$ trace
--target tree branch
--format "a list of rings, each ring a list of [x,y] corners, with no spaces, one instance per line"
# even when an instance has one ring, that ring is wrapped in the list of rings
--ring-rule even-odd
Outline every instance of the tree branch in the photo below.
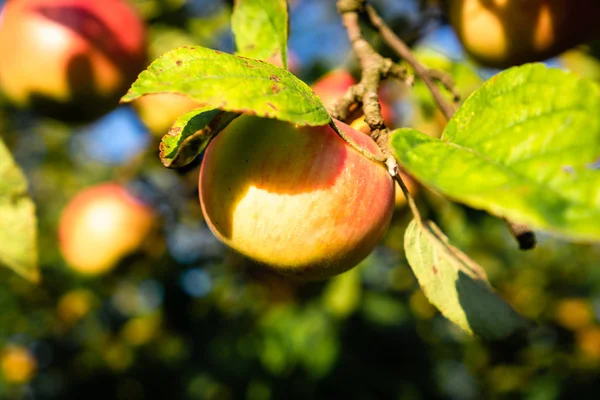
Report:
[[[417,75],[425,84],[433,96],[436,103],[447,119],[450,119],[456,110],[455,106],[446,102],[435,81],[436,77],[440,76],[438,72],[431,73],[429,69],[423,66],[414,56],[412,52],[409,48],[387,25],[370,5],[366,4],[364,9],[373,27],[378,31],[384,42],[412,67]],[[447,83],[448,79],[442,79]],[[454,93],[454,98],[458,97]]]
[[[332,116],[341,119],[347,118],[352,104],[362,103],[366,122],[371,130],[371,135],[388,159],[386,163],[390,172],[402,189],[415,216],[419,218],[419,213],[412,199],[400,177],[397,162],[393,157],[388,144],[389,131],[385,125],[381,113],[378,93],[380,81],[388,76],[403,76],[406,82],[407,72],[398,70],[398,66],[391,60],[383,58],[364,38],[360,27],[359,18],[362,13],[366,14],[370,23],[379,34],[385,43],[412,67],[415,73],[424,83],[431,93],[438,107],[449,121],[456,110],[460,97],[450,76],[440,71],[428,69],[417,60],[410,49],[388,26],[372,7],[363,0],[338,0],[337,6],[352,45],[353,49],[360,61],[362,72],[362,77],[360,83],[350,88],[346,94],[335,105],[332,110]],[[519,243],[519,247],[524,250],[534,248],[536,243],[535,235],[530,227],[505,220],[511,233]],[[438,82],[452,94],[454,103],[448,102],[441,91]]]

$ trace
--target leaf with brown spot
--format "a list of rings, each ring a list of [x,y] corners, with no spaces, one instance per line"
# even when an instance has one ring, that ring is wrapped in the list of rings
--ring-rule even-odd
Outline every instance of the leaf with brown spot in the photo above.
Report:
[[[206,147],[211,139],[239,115],[238,114],[204,107],[189,112],[179,117],[166,135],[162,139],[160,146],[160,158],[164,166],[171,168],[180,168],[192,162]]]
[[[142,72],[126,95],[122,98],[122,102],[129,102],[147,94],[170,92],[188,96],[195,101],[211,108],[236,113],[251,112],[260,117],[269,117],[302,126],[316,126],[329,124],[331,118],[320,100],[307,85],[288,71],[263,61],[245,58],[197,46],[196,47],[179,48],[166,53],[152,63],[147,70]],[[275,81],[279,90],[272,90]],[[177,61],[181,61],[182,65],[177,67]]]
[[[496,294],[489,284],[485,271],[461,251],[450,244],[447,238],[432,221],[412,220],[405,233],[405,251],[409,263],[429,301],[439,309],[444,316],[470,334],[476,334],[487,339],[500,339],[526,327],[528,323],[525,319],[515,312],[513,308]]]

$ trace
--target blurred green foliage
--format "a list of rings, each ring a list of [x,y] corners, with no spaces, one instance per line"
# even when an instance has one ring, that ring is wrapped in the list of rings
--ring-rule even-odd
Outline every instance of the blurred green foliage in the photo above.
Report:
[[[106,163],[91,154],[83,128],[69,126],[0,104],[1,136],[26,174],[37,206],[42,282],[35,286],[5,268],[0,271],[0,400],[43,399],[252,399],[488,399],[521,398],[528,399],[595,398],[600,389],[600,246],[589,244],[569,244],[540,233],[537,250],[521,253],[501,221],[449,201],[421,187],[418,196],[419,207],[444,230],[454,244],[483,266],[498,293],[536,325],[529,332],[503,341],[487,342],[467,335],[443,318],[425,299],[403,256],[403,234],[411,216],[406,208],[398,209],[384,243],[356,269],[326,282],[301,283],[266,271],[222,247],[204,226],[197,198],[198,162],[180,171],[166,170],[157,158],[157,138],[147,139],[146,150],[122,163]],[[155,207],[162,220],[161,229],[139,252],[125,259],[108,275],[85,279],[69,269],[58,251],[56,227],[64,205],[84,187],[110,180],[122,182]],[[190,43],[231,51],[230,1],[135,0],[149,26],[151,55],[156,56],[174,47]],[[390,85],[399,127],[442,124],[422,89]],[[339,20],[326,2],[301,0],[291,2],[291,17],[302,11],[302,23],[292,21],[291,43],[303,43],[299,38],[310,33],[293,28],[311,22],[341,33]],[[471,91],[486,74],[468,62],[436,53],[436,63],[458,77],[461,94]],[[420,18],[417,3],[376,1],[378,7],[390,7],[389,17],[403,33]],[[299,57],[299,76],[311,83],[324,71],[340,65],[358,71],[350,56],[334,64],[318,55],[308,61]],[[593,79],[598,79],[600,68],[596,59],[583,54],[584,63],[571,56],[563,65]],[[326,37],[347,50],[346,36]],[[291,47],[291,53],[306,55],[306,49]],[[125,136],[116,131],[110,141],[118,142]],[[391,3],[406,3],[404,9]],[[304,46],[315,46],[309,38]]]

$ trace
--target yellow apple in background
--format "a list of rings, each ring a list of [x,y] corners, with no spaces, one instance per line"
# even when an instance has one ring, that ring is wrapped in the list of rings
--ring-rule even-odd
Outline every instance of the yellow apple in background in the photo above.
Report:
[[[559,54],[568,49],[600,36],[600,25],[598,19],[600,12],[600,1],[596,0],[448,0],[447,4],[450,21],[457,33],[459,38],[468,54],[482,64],[493,67],[502,68],[534,61],[541,61]]]
[[[142,121],[153,135],[161,136],[167,133],[178,117],[200,106],[198,103],[186,96],[173,93],[162,93],[143,96],[135,101],[133,105],[139,116]]]
[[[151,208],[129,194],[124,187],[114,183],[106,183],[84,190],[71,200],[64,210],[59,223],[59,229],[60,249],[67,264],[75,271],[84,275],[97,275],[110,271],[125,256],[137,250],[148,236],[151,231],[155,221],[155,215]]]
[[[299,128],[284,122],[247,116],[241,116],[210,143],[205,153],[200,172],[199,187],[202,208],[207,224],[220,240],[238,252],[283,274],[310,279],[327,278],[352,268],[368,255],[383,236],[389,224],[394,207],[394,184],[385,167],[366,158],[348,145],[328,126]],[[373,154],[381,156],[380,150],[371,138],[336,120],[337,125],[356,142]]]
[[[120,98],[146,65],[146,41],[144,24],[131,6],[124,0],[11,0],[4,3],[0,17],[0,52],[4,55],[0,67],[0,85],[5,95],[18,106],[32,108],[39,112],[61,120],[83,122],[96,118],[115,108]]]
[[[8,382],[16,384],[23,384],[29,382],[35,374],[37,367],[37,361],[28,349],[20,345],[16,345],[12,344],[5,347],[0,355],[0,368],[3,378]]]

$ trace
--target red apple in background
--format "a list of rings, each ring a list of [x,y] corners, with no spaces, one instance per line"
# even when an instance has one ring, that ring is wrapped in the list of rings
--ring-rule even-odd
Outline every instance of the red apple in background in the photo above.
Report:
[[[324,75],[311,85],[314,92],[322,101],[326,108],[333,106],[338,99],[342,97],[351,86],[357,83],[353,76],[348,71],[341,69],[336,69]],[[392,108],[384,101],[380,97],[380,104],[382,116],[384,120],[389,127],[393,127],[395,117]],[[360,130],[368,134],[368,127],[364,121],[364,117],[362,117],[362,110],[357,110],[356,114],[356,118],[364,122],[360,125],[356,125],[360,127]]]
[[[43,114],[66,121],[88,121],[103,115],[117,106],[120,98],[146,65],[146,41],[144,24],[133,8],[124,0],[10,0],[4,5],[0,18],[0,53],[4,55],[0,67],[0,85],[7,97],[20,107],[30,107]]]
[[[241,116],[210,143],[205,153],[201,168],[199,184],[201,205],[207,224],[218,238],[233,249],[283,274],[312,279],[329,277],[352,268],[370,253],[386,231],[394,208],[394,184],[385,167],[366,158],[348,145],[328,126],[298,128],[284,122],[247,116]],[[336,120],[339,127],[357,143],[375,155],[381,156],[380,150],[371,138]]]
[[[59,223],[59,229],[60,249],[67,264],[74,270],[85,275],[96,275],[104,273],[110,270],[125,256],[137,250],[148,236],[151,231],[155,221],[155,215],[151,208],[130,195],[124,187],[114,183],[106,183],[86,189],[71,200],[64,210]]]
[[[325,106],[328,107],[332,106],[338,98],[342,97],[351,86],[357,83],[353,76],[348,71],[341,69],[335,69],[324,75],[312,84],[311,87],[316,95],[319,96]]]

